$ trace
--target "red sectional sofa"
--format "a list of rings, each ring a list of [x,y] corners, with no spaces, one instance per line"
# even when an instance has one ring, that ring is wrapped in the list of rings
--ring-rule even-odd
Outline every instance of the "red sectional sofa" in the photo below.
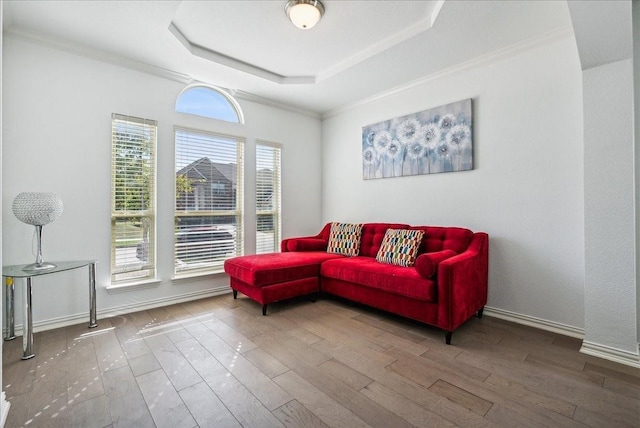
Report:
[[[315,295],[320,291],[338,296],[432,325],[444,330],[446,343],[450,344],[453,331],[473,315],[480,317],[487,300],[488,264],[488,234],[455,227],[412,226],[392,223],[368,223],[362,225],[358,256],[351,257],[327,252],[332,223],[328,223],[318,235],[284,239],[281,243],[281,253],[276,253],[235,257],[225,262],[225,271],[230,275],[230,285],[236,299],[238,291],[262,304],[264,316],[269,303],[305,294]],[[408,267],[378,262],[376,258],[387,229],[422,230],[424,234],[414,264]]]

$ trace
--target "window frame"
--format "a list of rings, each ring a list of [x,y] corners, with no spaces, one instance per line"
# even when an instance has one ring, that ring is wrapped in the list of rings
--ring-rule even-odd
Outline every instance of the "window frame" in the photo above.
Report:
[[[156,231],[157,205],[156,201],[157,171],[157,147],[158,125],[156,120],[140,118],[116,113],[112,113],[111,158],[111,192],[110,196],[111,244],[110,279],[112,285],[116,286],[131,285],[156,279],[157,269],[156,244],[157,240]],[[139,209],[118,209],[118,192],[127,191],[117,184],[117,177],[116,172],[120,164],[117,160],[116,155],[119,150],[128,150],[126,145],[117,146],[117,143],[123,141],[116,139],[118,123],[128,128],[142,128],[141,132],[130,132],[131,138],[144,138],[149,133],[148,149],[147,158],[140,164],[141,178],[144,182],[144,167],[149,168],[146,172],[149,181],[147,185],[148,189],[147,204]],[[128,219],[144,223],[142,242],[136,245],[136,260],[129,262],[130,257],[125,255],[125,266],[118,265],[118,244],[120,229],[117,224]],[[138,258],[138,247],[142,243],[142,254],[146,254],[147,261]],[[139,146],[133,146],[134,150],[145,151]],[[145,252],[145,234],[147,239]]]
[[[261,140],[256,140],[255,145],[256,164],[255,177],[255,206],[256,222],[255,226],[256,238],[256,246],[255,250],[256,254],[275,252],[279,251],[279,245],[282,239],[281,234],[281,216],[282,209],[281,205],[282,149],[282,145],[278,143],[274,143]],[[259,181],[261,164],[259,152],[260,148],[268,148],[273,150],[273,161],[270,166],[273,168],[272,173],[273,199],[272,197],[271,209],[261,209],[260,199],[259,195],[261,191]],[[273,238],[272,245],[268,248],[261,247],[260,230],[260,216],[267,216],[272,215]]]
[[[245,124],[243,112],[237,100],[222,89],[212,85],[197,83],[188,86],[181,91],[176,100],[174,108],[175,112],[183,114],[201,117],[233,123]],[[229,105],[235,114],[237,120],[229,120],[219,116],[202,114],[202,112],[196,111],[189,111],[183,110],[178,107],[182,97],[189,92],[197,89],[206,89],[221,96]]]
[[[178,136],[179,132],[215,139],[227,140],[235,142],[235,158],[236,162],[235,173],[236,186],[235,193],[235,208],[230,210],[205,210],[201,209],[187,210],[178,210],[178,191],[174,192],[174,221],[173,246],[174,278],[179,278],[199,275],[216,274],[224,272],[223,265],[225,259],[244,254],[244,221],[245,217],[244,206],[244,189],[245,185],[244,168],[245,157],[244,153],[245,147],[245,138],[235,135],[230,135],[218,132],[175,125],[174,130],[174,165],[173,172],[175,185],[178,186]],[[194,217],[231,217],[235,217],[235,235],[233,239],[235,251],[217,262],[212,262],[200,267],[183,267],[179,269],[178,256],[179,235],[180,231],[178,227],[179,219]],[[200,191],[204,187],[198,187],[195,192]],[[194,194],[194,204],[198,204]]]

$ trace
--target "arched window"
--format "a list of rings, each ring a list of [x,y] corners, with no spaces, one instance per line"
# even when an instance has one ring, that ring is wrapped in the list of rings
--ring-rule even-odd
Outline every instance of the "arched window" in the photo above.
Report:
[[[236,100],[222,91],[213,87],[198,85],[193,85],[184,89],[177,99],[175,110],[181,113],[196,115],[226,121],[244,124],[244,119],[240,107]]]
[[[244,251],[243,231],[244,203],[244,138],[218,133],[215,128],[220,128],[220,123],[213,121],[203,125],[206,130],[174,127],[175,139],[175,186],[174,273],[176,277],[223,272],[224,261],[228,258],[242,255]],[[242,112],[236,100],[224,91],[208,85],[191,85],[184,89],[177,99],[175,108],[176,112],[230,122],[244,124]]]

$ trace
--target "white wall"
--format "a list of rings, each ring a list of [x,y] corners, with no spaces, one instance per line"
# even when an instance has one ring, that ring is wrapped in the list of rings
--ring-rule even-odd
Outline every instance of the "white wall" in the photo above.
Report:
[[[585,334],[581,352],[640,367],[640,354],[638,350],[638,310],[640,299],[638,295],[638,206],[638,128],[638,112],[634,105],[634,65],[633,52],[638,53],[638,40],[634,41],[633,32],[637,33],[639,21],[637,2],[626,1],[614,2],[568,2],[583,73],[584,130],[585,252]],[[638,105],[637,70],[636,71],[635,104]]]
[[[173,205],[173,125],[206,127],[213,121],[179,115],[174,112],[175,100],[185,84],[31,43],[11,37],[4,38],[3,108],[4,112],[2,173],[3,233],[4,265],[28,263],[36,258],[32,255],[32,227],[19,222],[11,212],[12,199],[21,191],[53,191],[60,195],[64,203],[64,214],[57,221],[44,227],[43,246],[45,260],[98,259],[97,280],[98,314],[103,316],[113,310],[133,310],[141,305],[168,302],[180,297],[194,297],[218,288],[228,290],[228,278],[224,275],[207,276],[199,279],[172,281]],[[110,280],[110,220],[111,112],[158,120],[158,170],[166,172],[158,177],[158,275],[162,283],[145,289],[116,293],[105,290]],[[213,130],[246,137],[246,180],[248,185],[245,205],[248,211],[253,207],[251,192],[255,178],[255,140],[260,139],[283,144],[283,235],[317,231],[321,225],[320,190],[321,163],[308,160],[320,159],[320,119],[240,100],[247,125],[219,122]],[[34,279],[34,323],[38,330],[78,315],[78,322],[88,319],[87,272],[83,270]],[[246,251],[251,252],[255,247],[255,213],[247,214]],[[17,298],[16,324],[21,324],[21,303]]]
[[[585,348],[604,348],[612,351],[616,350],[637,360],[638,350],[637,338],[635,225],[634,176],[633,59],[629,59],[584,70],[583,75],[584,101],[585,233],[586,284],[585,293]]]
[[[553,43],[506,58],[433,79],[399,92],[346,110],[328,118],[323,123],[323,221],[394,221],[412,224],[461,226],[490,233],[489,307],[552,323],[556,327],[579,331],[584,327],[583,289],[584,285],[582,104],[580,64],[572,37],[566,37]],[[361,126],[449,103],[467,98],[473,98],[474,171],[371,180],[362,180],[361,145]]]

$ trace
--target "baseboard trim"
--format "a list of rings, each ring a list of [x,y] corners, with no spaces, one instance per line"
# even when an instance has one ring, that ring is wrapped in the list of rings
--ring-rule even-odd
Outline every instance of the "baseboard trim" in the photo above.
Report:
[[[160,298],[138,303],[133,303],[110,308],[102,309],[97,310],[98,325],[100,323],[100,319],[165,306],[226,294],[231,292],[230,288],[225,286],[207,290],[204,290],[167,297]],[[34,332],[40,332],[69,326],[84,322],[88,322],[88,313],[82,313],[69,316],[54,318],[33,323],[33,328]],[[15,326],[15,336],[22,336],[22,324]],[[6,329],[4,329],[3,336],[6,336]]]
[[[590,342],[584,340],[584,329],[579,328],[534,317],[500,309],[491,307],[485,307],[483,314],[492,317],[543,330],[583,340],[582,346],[579,352],[589,355],[604,359],[625,365],[640,368],[640,354]]]
[[[563,324],[543,319],[487,306],[484,310],[482,314],[496,318],[512,322],[563,335],[580,339],[584,339],[584,330],[576,327]]]
[[[219,287],[208,290],[204,290],[151,300],[145,302],[122,305],[97,311],[98,323],[104,318],[191,301],[231,293],[229,287]],[[579,328],[539,318],[487,306],[483,311],[484,315],[559,334],[584,340],[584,330]],[[579,352],[630,366],[640,368],[640,354],[589,342],[583,340],[583,344]],[[77,324],[87,321],[88,315],[85,313],[55,318],[34,323],[34,332],[40,332]],[[2,416],[0,427],[2,427],[6,419],[10,403],[5,400],[4,393],[1,394],[0,401]],[[22,336],[22,324],[15,326],[15,336]]]
[[[633,367],[640,368],[640,353],[636,351],[635,353],[633,352],[594,343],[592,342],[584,341],[579,352],[589,355],[605,359]]]

